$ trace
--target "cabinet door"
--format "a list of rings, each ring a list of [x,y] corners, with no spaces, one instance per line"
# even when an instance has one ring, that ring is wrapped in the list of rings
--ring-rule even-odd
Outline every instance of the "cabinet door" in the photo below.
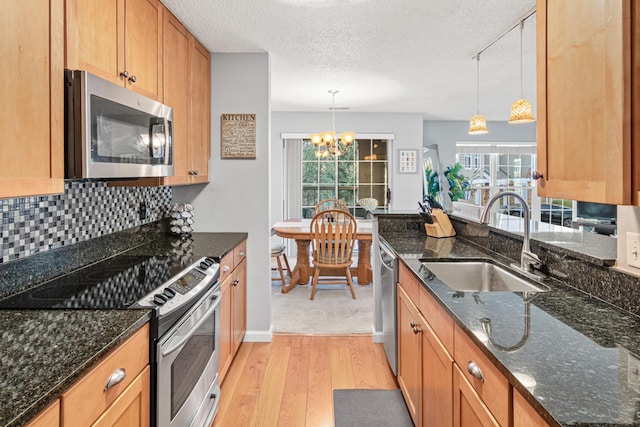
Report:
[[[513,391],[513,420],[514,418],[513,427],[547,427],[548,425],[532,406],[527,403],[527,402],[520,392],[515,389]]]
[[[0,143],[0,198],[59,193],[64,192],[63,103],[64,99],[62,79],[63,73],[64,10],[62,0],[35,0],[27,2],[7,2],[3,5],[0,26],[3,40],[1,49],[0,73],[3,77],[0,82],[3,107],[0,116],[0,127],[3,131],[3,137]]]
[[[126,11],[125,16],[125,68],[131,77],[126,82],[127,87],[139,93],[157,100],[162,100],[162,15],[159,0],[125,0]]]
[[[425,322],[422,328],[422,352],[423,356],[422,369],[422,426],[430,426],[451,427],[453,423],[453,359],[429,325]]]
[[[211,104],[210,83],[211,78],[210,69],[210,53],[192,37],[191,42],[191,63],[190,100],[191,104],[190,115],[190,151],[189,155],[192,174],[192,183],[203,183],[208,182],[208,173],[210,154],[210,123],[211,119],[210,108]]]
[[[230,275],[222,284],[222,297],[220,308],[220,373],[219,373],[221,383],[226,375],[226,374],[231,363],[232,345],[232,286],[231,284],[234,279],[234,275]]]
[[[189,127],[189,87],[190,34],[184,27],[168,10],[163,9],[163,30],[164,48],[163,59],[164,64],[163,71],[163,102],[173,108],[174,176],[164,178],[164,185],[175,185],[186,184],[190,183],[189,146],[190,140]]]
[[[60,402],[58,398],[54,403],[39,413],[33,420],[28,423],[25,427],[60,427]]]
[[[454,412],[453,417],[453,425],[456,427],[499,427],[500,425],[482,401],[471,385],[469,384],[458,366],[454,364],[454,371],[453,390],[454,394],[453,399]]]
[[[538,112],[537,131],[538,169],[544,176],[539,182],[538,193],[542,196],[615,204],[627,204],[631,202],[631,62],[630,0],[567,0],[559,1],[537,0],[537,106]]]
[[[422,340],[420,333],[416,331],[419,326],[418,321],[419,315],[417,310],[411,300],[407,295],[401,285],[398,285],[398,307],[397,312],[398,322],[397,326],[398,340],[398,372],[397,377],[398,383],[403,394],[412,419],[415,425],[420,425],[422,395],[421,391],[422,385],[422,352],[421,348]]]
[[[117,84],[124,84],[119,74],[124,70],[124,51],[122,47],[124,43],[125,31],[124,24],[125,0],[66,0],[66,57],[65,68],[72,69],[84,70]]]
[[[232,283],[232,290],[233,294],[232,299],[232,315],[233,319],[232,324],[232,355],[235,355],[244,338],[246,330],[246,260],[243,260],[236,268],[234,275],[234,279]]]
[[[148,365],[119,396],[113,403],[97,420],[92,426],[95,427],[148,427],[150,424],[150,369]]]

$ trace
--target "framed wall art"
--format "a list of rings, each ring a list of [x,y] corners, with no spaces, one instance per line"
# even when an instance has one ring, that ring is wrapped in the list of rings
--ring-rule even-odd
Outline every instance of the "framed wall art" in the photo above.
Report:
[[[221,157],[224,159],[256,159],[256,114],[221,114]]]
[[[417,173],[418,154],[418,150],[412,149],[399,149],[399,162],[398,173]]]

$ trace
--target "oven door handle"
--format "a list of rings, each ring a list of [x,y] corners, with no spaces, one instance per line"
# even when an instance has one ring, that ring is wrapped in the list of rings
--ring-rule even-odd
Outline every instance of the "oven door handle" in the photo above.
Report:
[[[190,332],[172,344],[166,349],[161,346],[161,352],[163,357],[167,356],[178,349],[192,337],[200,326],[209,318],[220,305],[221,296],[221,292],[218,291],[213,294],[212,299],[215,299],[216,301],[207,311],[191,328]]]

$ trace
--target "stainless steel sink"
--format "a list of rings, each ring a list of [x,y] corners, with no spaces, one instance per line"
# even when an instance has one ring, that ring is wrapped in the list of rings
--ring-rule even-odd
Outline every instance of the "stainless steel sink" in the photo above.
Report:
[[[491,263],[478,261],[450,262],[430,262],[422,261],[423,268],[427,270],[422,277],[429,281],[429,272],[453,290],[469,292],[545,292],[547,288],[530,280],[520,277],[501,267]]]

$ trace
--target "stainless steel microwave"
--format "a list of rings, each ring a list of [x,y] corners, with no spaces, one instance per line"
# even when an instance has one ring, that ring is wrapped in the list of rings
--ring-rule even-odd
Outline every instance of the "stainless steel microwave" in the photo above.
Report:
[[[108,179],[173,176],[173,134],[172,129],[173,111],[170,107],[105,80],[85,71],[65,70],[65,178]]]

